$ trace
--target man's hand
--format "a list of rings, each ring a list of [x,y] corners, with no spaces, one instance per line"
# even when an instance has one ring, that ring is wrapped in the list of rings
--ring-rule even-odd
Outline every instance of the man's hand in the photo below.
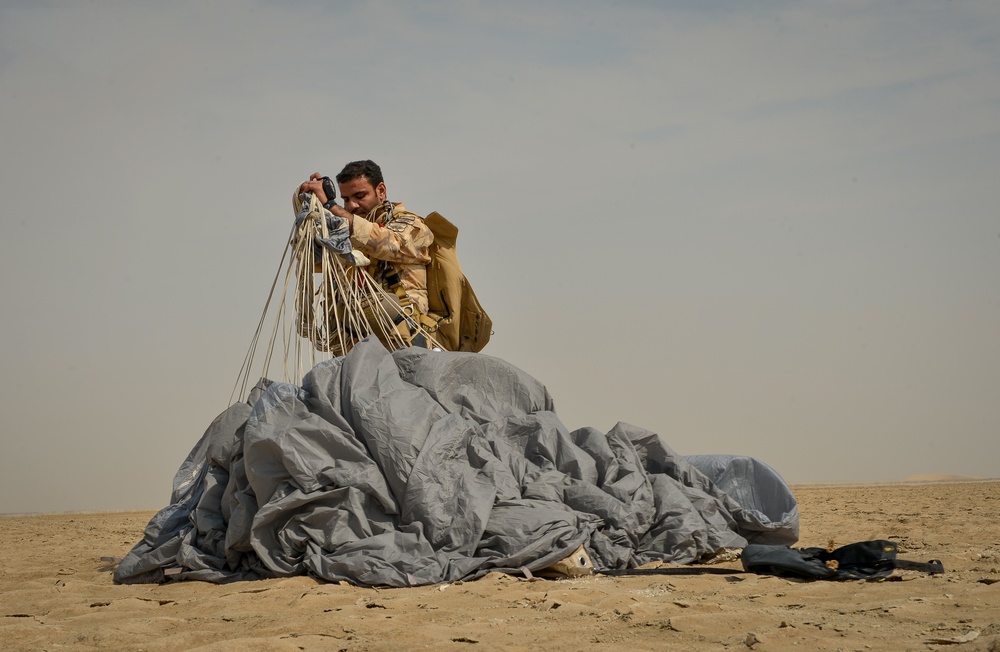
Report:
[[[310,177],[308,181],[302,183],[299,187],[299,193],[312,193],[319,199],[320,203],[325,205],[329,200],[323,188],[323,175],[315,171]]]
[[[299,187],[299,193],[313,193],[317,198],[321,204],[326,205],[329,199],[323,188],[323,181],[324,175],[318,172],[314,172],[310,176],[309,180],[302,183]],[[337,204],[333,204],[327,208],[334,215],[346,219],[353,233],[353,223],[354,215]]]

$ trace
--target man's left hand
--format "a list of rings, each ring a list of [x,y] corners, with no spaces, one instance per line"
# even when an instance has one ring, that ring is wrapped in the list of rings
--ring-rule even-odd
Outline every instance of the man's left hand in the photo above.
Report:
[[[328,198],[323,188],[323,182],[321,177],[316,179],[312,178],[308,181],[302,183],[299,187],[299,193],[311,193],[315,195],[321,204],[327,204]]]
[[[323,188],[323,181],[324,175],[318,172],[314,172],[308,181],[302,183],[299,187],[299,193],[313,193],[324,207],[329,200]],[[353,233],[353,223],[354,215],[335,203],[326,208],[334,215],[346,219]]]

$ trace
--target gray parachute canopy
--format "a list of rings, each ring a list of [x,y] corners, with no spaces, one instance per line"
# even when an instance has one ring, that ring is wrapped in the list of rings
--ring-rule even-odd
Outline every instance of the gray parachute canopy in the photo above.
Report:
[[[697,467],[673,452],[659,435],[621,422],[606,434],[589,427],[570,432],[555,415],[552,399],[542,384],[503,360],[482,354],[403,349],[390,354],[377,340],[369,337],[344,356],[319,364],[306,375],[301,386],[261,381],[245,403],[236,403],[216,418],[176,473],[170,504],[151,519],[141,540],[119,564],[114,579],[124,584],[190,578],[218,582],[304,574],[361,585],[401,587],[471,579],[492,571],[538,571],[585,546],[598,570],[634,567],[651,561],[696,562],[724,548],[743,548],[749,543],[795,543],[799,516],[789,488],[774,472],[752,458],[699,458],[698,463],[739,493],[728,495]]]

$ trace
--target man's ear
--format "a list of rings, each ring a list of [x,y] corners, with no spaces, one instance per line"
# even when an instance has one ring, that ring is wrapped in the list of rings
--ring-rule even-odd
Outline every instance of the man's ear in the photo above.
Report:
[[[387,196],[387,192],[386,187],[384,182],[380,182],[376,188],[375,187],[376,194],[380,202],[384,202]]]

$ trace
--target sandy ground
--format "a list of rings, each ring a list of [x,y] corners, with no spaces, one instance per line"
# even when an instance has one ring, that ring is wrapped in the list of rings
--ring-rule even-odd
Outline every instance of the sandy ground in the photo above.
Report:
[[[901,558],[917,560],[941,559],[947,572],[940,577],[898,570],[890,580],[878,582],[798,582],[758,575],[591,577],[555,581],[491,574],[478,581],[408,589],[375,589],[320,583],[304,577],[220,585],[195,582],[132,586],[116,586],[103,556],[121,557],[138,539],[152,512],[10,516],[0,518],[0,642],[2,649],[257,650],[569,650],[590,649],[641,650],[984,650],[1000,652],[1000,481],[983,482],[933,482],[856,486],[794,487],[802,518],[800,546],[823,546],[879,538],[898,540]]]

